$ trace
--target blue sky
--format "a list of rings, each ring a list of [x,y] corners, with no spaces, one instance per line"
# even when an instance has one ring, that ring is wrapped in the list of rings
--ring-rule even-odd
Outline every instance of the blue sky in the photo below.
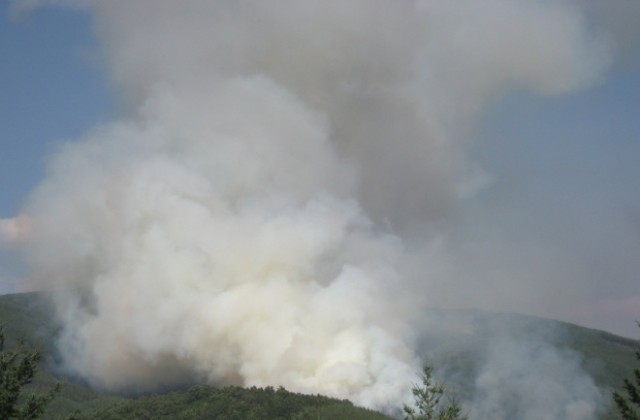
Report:
[[[558,253],[562,258],[560,272],[570,272],[567,277],[583,275],[585,293],[593,304],[589,307],[571,308],[556,313],[562,318],[632,336],[637,328],[632,321],[640,316],[640,144],[640,49],[632,41],[598,85],[563,97],[539,97],[520,92],[509,95],[495,104],[482,119],[472,154],[493,180],[487,190],[461,215],[464,222],[477,227],[480,236],[488,229],[543,252]],[[101,64],[98,44],[92,35],[90,17],[82,11],[44,7],[15,21],[10,18],[7,1],[0,4],[0,203],[0,218],[9,218],[18,214],[27,196],[43,177],[46,159],[62,142],[77,139],[97,124],[108,121],[118,114],[117,100]],[[19,277],[19,269],[13,260],[17,256],[5,249],[0,256],[0,275]],[[5,292],[20,288],[14,283],[2,286]],[[474,228],[466,231],[473,236]]]
[[[640,222],[640,60],[612,68],[601,85],[565,97],[543,98],[521,95],[509,97],[495,107],[485,121],[483,145],[477,149],[478,158],[495,176],[494,188],[479,198],[479,206],[485,210],[474,213],[474,223],[491,225],[492,229],[506,231],[518,242],[530,242],[550,249],[566,262],[567,277],[582,276],[581,286],[589,296],[594,306],[568,309],[566,317],[578,322],[636,337],[635,326],[624,319],[637,319],[640,308],[639,292]]]
[[[16,20],[11,20],[8,2],[1,2],[0,7],[0,49],[3,58],[0,62],[0,180],[0,215],[5,218],[19,211],[26,195],[42,179],[45,159],[56,147],[59,142],[77,138],[96,123],[108,120],[114,112],[114,98],[108,90],[105,76],[97,62],[96,43],[92,35],[89,16],[84,12],[54,8],[45,8]]]

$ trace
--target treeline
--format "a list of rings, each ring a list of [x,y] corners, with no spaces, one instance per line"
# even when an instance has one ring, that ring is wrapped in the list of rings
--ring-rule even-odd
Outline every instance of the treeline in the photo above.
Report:
[[[273,387],[259,388],[254,387],[248,388],[233,387],[217,388],[205,385],[198,385],[184,392],[173,392],[124,401],[102,409],[76,416],[79,419],[119,420],[127,418],[133,419],[182,420],[213,418],[221,420],[261,420],[265,419],[284,420],[314,420],[318,419],[371,420],[389,420],[390,418],[380,413],[355,406],[347,400],[339,400],[318,395],[312,396],[290,392],[282,388],[274,389]]]

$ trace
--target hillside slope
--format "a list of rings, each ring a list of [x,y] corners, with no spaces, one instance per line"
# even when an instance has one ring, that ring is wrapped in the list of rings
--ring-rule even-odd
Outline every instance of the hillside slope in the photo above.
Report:
[[[39,348],[45,356],[37,378],[31,388],[36,392],[47,390],[57,382],[64,384],[62,391],[47,410],[47,418],[57,418],[76,412],[80,418],[117,419],[129,418],[180,419],[217,418],[240,419],[261,418],[304,419],[308,418],[355,419],[383,419],[387,417],[379,413],[353,406],[350,402],[323,397],[297,394],[281,389],[244,389],[235,387],[219,388],[194,384],[186,389],[134,398],[109,394],[93,389],[80,381],[64,375],[56,366],[56,354],[53,344],[57,329],[52,320],[50,307],[42,294],[29,293],[0,296],[0,322],[6,326],[7,346],[11,347],[24,340],[25,346]],[[635,364],[634,351],[640,347],[640,342],[605,332],[551,320],[514,314],[495,314],[476,310],[458,311],[433,310],[424,315],[432,322],[428,332],[421,335],[420,352],[436,365],[436,369],[456,391],[456,396],[463,401],[473,393],[470,387],[478,373],[479,352],[498,331],[521,337],[539,337],[559,348],[579,355],[582,367],[594,380],[606,396],[614,389],[619,389]]]
[[[76,419],[185,419],[203,419],[216,418],[232,420],[267,419],[306,419],[383,420],[391,418],[375,411],[354,406],[351,402],[317,395],[305,395],[268,387],[263,389],[234,387],[216,388],[205,385],[196,385],[184,390],[177,390],[156,395],[145,395],[132,398],[110,394],[93,389],[81,381],[67,376],[56,368],[56,352],[53,345],[57,327],[52,323],[51,309],[45,297],[39,293],[27,293],[0,296],[0,324],[5,324],[7,349],[15,348],[21,341],[26,348],[38,348],[45,356],[35,380],[27,392],[45,392],[59,382],[63,385],[61,392],[47,409],[44,419],[59,419],[73,413]]]

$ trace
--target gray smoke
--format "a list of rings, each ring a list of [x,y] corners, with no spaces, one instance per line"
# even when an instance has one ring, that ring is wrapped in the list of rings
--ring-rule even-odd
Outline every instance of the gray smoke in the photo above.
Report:
[[[579,355],[562,344],[566,334],[564,326],[547,320],[510,314],[506,315],[474,310],[449,311],[433,310],[428,313],[425,331],[418,347],[425,353],[436,367],[436,375],[447,379],[449,387],[462,402],[463,411],[472,419],[570,419],[575,420],[597,418],[607,407],[607,401],[591,378],[582,369],[582,361]]]
[[[433,303],[460,253],[446,247],[446,239],[455,229],[455,211],[489,182],[491,176],[468,159],[474,125],[487,105],[512,89],[526,89],[544,95],[563,94],[596,82],[609,61],[610,43],[572,2],[511,0],[419,1],[360,0],[240,1],[111,0],[84,4],[93,15],[112,81],[122,96],[123,118],[92,130],[84,139],[69,143],[51,158],[46,179],[33,194],[26,208],[31,228],[25,247],[33,277],[42,288],[53,289],[63,330],[60,345],[66,366],[98,386],[116,390],[143,389],[199,377],[216,384],[281,385],[291,390],[339,396],[373,408],[397,406],[406,400],[420,364],[414,335],[427,328],[418,316],[422,303]],[[535,348],[506,338],[492,346],[477,382],[478,397],[464,406],[480,418],[501,418],[493,404],[509,389],[518,403],[534,392],[529,418],[590,418],[599,395],[572,357],[541,342]],[[568,384],[575,388],[572,393],[541,394]]]

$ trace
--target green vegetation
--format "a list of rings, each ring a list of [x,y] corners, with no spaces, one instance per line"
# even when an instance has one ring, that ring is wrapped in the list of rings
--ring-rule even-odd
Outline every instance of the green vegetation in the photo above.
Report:
[[[357,407],[348,401],[342,401],[326,397],[305,395],[289,392],[282,388],[276,389],[271,387],[263,388],[254,387],[246,389],[235,387],[216,388],[204,385],[198,385],[185,392],[171,392],[166,394],[143,397],[135,400],[124,401],[104,409],[97,410],[87,415],[87,419],[118,420],[125,418],[170,420],[205,419],[209,418],[233,420],[286,419],[298,420],[333,419],[389,420],[390,418],[376,412]]]
[[[640,409],[640,368],[633,369],[633,380],[627,379],[624,380],[624,387],[628,398],[626,398],[620,393],[616,391],[613,394],[613,398],[616,404],[616,406],[621,417],[625,420],[640,420],[640,413],[633,408],[634,405]],[[635,354],[638,360],[640,360],[640,351],[636,351]]]
[[[34,349],[26,350],[20,347],[12,350],[5,349],[5,334],[4,327],[0,327],[0,419],[16,419],[25,420],[38,418],[43,414],[46,406],[59,391],[59,386],[54,387],[44,394],[37,394],[33,393],[27,397],[23,393],[24,387],[33,381],[41,359],[40,351]]]
[[[52,346],[57,329],[51,322],[52,309],[42,294],[38,293],[26,293],[0,296],[0,323],[5,326],[6,349],[16,349],[21,346],[25,349],[37,349],[41,356],[32,382],[24,387],[24,395],[34,394],[38,396],[43,396],[50,392],[54,387],[58,387],[60,391],[47,407],[41,418],[46,419],[60,419],[77,412],[93,411],[98,408],[105,407],[124,400],[122,397],[111,395],[94,390],[89,387],[66,378],[52,369],[52,361],[56,356]]]
[[[415,403],[415,408],[404,405],[405,420],[466,420],[466,417],[462,416],[460,408],[454,398],[450,399],[447,404],[443,404],[442,398],[446,390],[444,384],[433,381],[432,376],[433,370],[432,366],[426,363],[423,368],[421,379],[421,385],[413,385],[412,392]]]

